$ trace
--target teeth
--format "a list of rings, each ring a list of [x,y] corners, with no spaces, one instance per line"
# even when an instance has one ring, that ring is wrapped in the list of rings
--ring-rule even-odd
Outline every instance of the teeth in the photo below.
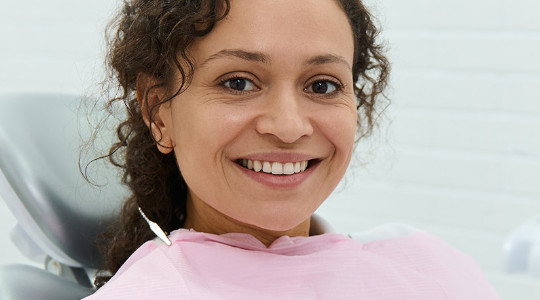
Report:
[[[308,161],[294,162],[289,162],[283,163],[277,162],[259,161],[255,160],[241,159],[240,164],[245,167],[256,172],[262,172],[270,174],[279,175],[289,175],[305,171],[308,165]]]
[[[261,171],[263,167],[262,168],[262,163],[259,161],[254,161],[253,165],[253,169],[255,172],[259,172]]]
[[[290,174],[294,174],[294,164],[292,163],[287,163],[283,165],[283,174],[290,175]]]
[[[283,174],[283,164],[281,163],[275,162],[273,163],[272,164],[272,174],[278,175]]]
[[[272,173],[272,168],[270,163],[265,161],[264,163],[263,161],[263,172],[268,173]]]

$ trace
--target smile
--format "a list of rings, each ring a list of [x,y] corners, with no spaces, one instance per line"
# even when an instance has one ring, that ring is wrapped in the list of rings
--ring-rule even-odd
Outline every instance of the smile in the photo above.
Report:
[[[278,175],[290,175],[303,172],[308,168],[309,164],[308,160],[296,162],[274,162],[264,161],[245,159],[240,159],[236,162],[242,166],[247,169],[251,170],[255,172],[261,172],[269,174]]]

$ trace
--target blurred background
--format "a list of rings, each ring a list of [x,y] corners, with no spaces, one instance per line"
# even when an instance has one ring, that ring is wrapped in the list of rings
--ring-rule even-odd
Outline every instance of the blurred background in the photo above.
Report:
[[[393,67],[391,86],[388,92],[391,103],[373,136],[359,143],[357,156],[345,181],[319,210],[319,214],[326,218],[341,232],[358,232],[386,222],[404,222],[436,235],[477,260],[503,300],[540,299],[540,278],[525,272],[505,273],[503,245],[516,228],[540,215],[540,31],[540,2],[531,0],[409,0],[368,0],[383,29],[381,38],[385,41]],[[50,92],[91,95],[99,92],[99,81],[103,79],[103,31],[120,0],[84,0],[14,1],[2,0],[0,15],[0,93],[21,92]],[[21,255],[9,240],[9,232],[16,222],[4,203],[0,200],[0,264],[19,262],[37,265]]]

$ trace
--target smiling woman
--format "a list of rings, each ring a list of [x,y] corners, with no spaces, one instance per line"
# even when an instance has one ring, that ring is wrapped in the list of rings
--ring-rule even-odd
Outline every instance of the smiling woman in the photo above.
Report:
[[[351,68],[354,54],[353,35],[346,17],[336,1],[323,1],[311,6],[301,2],[279,1],[241,1],[234,1],[228,16],[217,24],[209,34],[193,43],[188,50],[193,66],[193,73],[189,86],[167,104],[162,105],[154,116],[153,121],[160,137],[161,151],[166,154],[174,150],[180,170],[188,187],[185,227],[211,233],[246,232],[257,237],[267,245],[281,235],[307,235],[309,230],[309,217],[331,192],[342,177],[351,158],[356,126],[356,105]],[[148,95],[150,103],[160,103],[167,94],[165,90],[153,89]],[[153,80],[139,83],[139,91],[143,96],[146,90],[151,88]],[[324,15],[332,22],[320,22],[319,18],[307,17]],[[174,91],[180,88],[182,80],[175,77]],[[239,161],[247,161],[247,167],[243,166]],[[299,168],[295,174],[293,164]],[[248,167],[251,160],[253,171]]]
[[[120,100],[127,104],[128,118],[118,126],[118,141],[108,153],[112,163],[124,169],[124,180],[133,193],[125,203],[119,222],[102,240],[108,259],[107,269],[115,276],[92,297],[98,298],[185,298],[205,299],[228,298],[308,298],[495,299],[495,295],[474,263],[436,238],[401,227],[393,227],[387,239],[361,243],[345,235],[329,233],[312,214],[336,187],[348,167],[356,138],[370,133],[379,97],[386,85],[389,65],[375,41],[377,31],[366,8],[357,0],[316,0],[148,1],[128,1],[114,24],[108,60],[113,80],[117,81],[124,94],[110,101],[109,106]],[[146,221],[166,244],[156,241]],[[110,278],[101,275],[96,282],[100,287]]]

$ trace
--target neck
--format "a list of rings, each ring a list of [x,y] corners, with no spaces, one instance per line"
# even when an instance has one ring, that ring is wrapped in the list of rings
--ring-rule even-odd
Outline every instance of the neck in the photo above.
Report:
[[[193,201],[193,197],[188,197],[186,205],[187,215],[185,222],[184,228],[189,229],[194,229],[195,231],[215,234],[236,233],[246,233],[252,235],[260,241],[267,247],[271,245],[276,239],[282,236],[308,236],[310,231],[310,218],[309,218],[297,226],[289,230],[283,231],[274,231],[265,229],[252,225],[243,223],[237,220],[231,218],[221,213],[208,205],[203,201]]]

